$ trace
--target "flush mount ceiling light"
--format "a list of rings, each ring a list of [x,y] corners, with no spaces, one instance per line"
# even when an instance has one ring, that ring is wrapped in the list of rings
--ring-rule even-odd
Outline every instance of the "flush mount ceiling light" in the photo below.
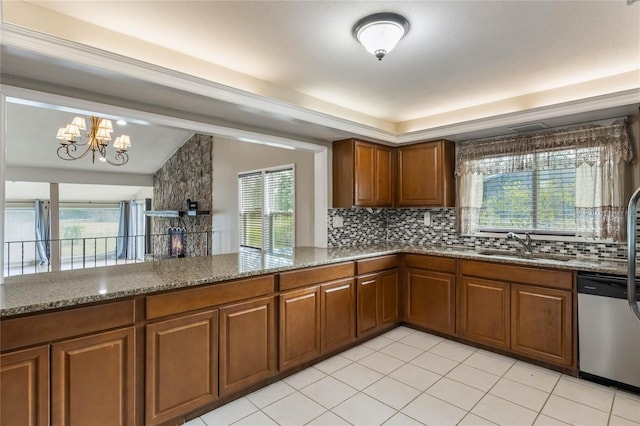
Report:
[[[81,131],[87,131],[85,119],[81,117],[75,117],[72,122],[59,129],[56,138],[60,140],[60,146],[58,147],[57,154],[61,159],[70,161],[84,158],[87,154],[91,153],[93,163],[95,163],[96,158],[100,161],[116,166],[120,166],[126,164],[129,158],[126,151],[131,147],[130,137],[126,135],[121,135],[115,139],[113,146],[116,150],[113,162],[107,158],[107,150],[113,129],[112,124],[110,120],[92,116],[90,119],[91,127],[84,135]],[[86,148],[83,152],[76,154],[78,147]],[[82,136],[86,137],[86,142],[81,140]]]
[[[409,30],[409,22],[403,16],[393,13],[377,13],[360,19],[353,27],[353,35],[365,48],[368,51],[380,60],[395,47],[399,40],[403,38]]]

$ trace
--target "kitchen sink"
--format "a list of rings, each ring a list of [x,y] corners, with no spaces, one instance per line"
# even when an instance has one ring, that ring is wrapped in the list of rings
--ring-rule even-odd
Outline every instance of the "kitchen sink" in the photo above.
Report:
[[[495,250],[479,250],[475,252],[480,255],[499,258],[519,259],[534,260],[551,260],[565,262],[573,259],[570,257],[556,255],[541,253],[533,253],[515,252]]]

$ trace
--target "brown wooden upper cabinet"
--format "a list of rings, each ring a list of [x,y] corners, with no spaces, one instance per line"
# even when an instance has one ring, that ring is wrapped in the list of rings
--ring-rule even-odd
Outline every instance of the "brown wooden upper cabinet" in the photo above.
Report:
[[[397,207],[424,206],[455,207],[455,184],[454,175],[455,147],[453,142],[445,140],[438,141],[428,142],[405,146],[398,148],[397,159],[398,169],[397,190]]]
[[[351,139],[333,142],[333,208],[349,208],[354,206],[367,207],[391,207],[393,203],[393,180],[394,153],[395,149],[377,144]]]

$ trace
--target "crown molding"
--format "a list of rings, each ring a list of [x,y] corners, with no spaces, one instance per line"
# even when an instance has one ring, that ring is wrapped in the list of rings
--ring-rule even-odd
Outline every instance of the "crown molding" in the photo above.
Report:
[[[395,143],[402,144],[410,143],[420,140],[425,140],[446,137],[442,135],[454,135],[511,126],[525,122],[535,122],[547,119],[601,110],[634,104],[640,104],[640,87],[620,92],[547,106],[524,111],[505,114],[443,126],[435,127],[430,129],[398,135]]]

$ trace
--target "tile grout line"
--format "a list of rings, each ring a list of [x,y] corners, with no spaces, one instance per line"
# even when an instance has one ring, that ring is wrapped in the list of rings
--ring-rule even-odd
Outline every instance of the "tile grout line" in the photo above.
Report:
[[[491,389],[493,389],[500,380],[516,365],[517,361],[514,361],[510,367],[510,368],[505,371],[498,379],[484,394],[468,411],[466,416],[457,423],[460,423],[467,415],[472,414],[490,422],[496,424],[495,422],[475,413],[472,413],[472,411],[486,396],[490,394]],[[532,424],[535,423],[535,418],[534,421]],[[450,380],[455,380],[454,378]],[[467,386],[474,387],[469,385]],[[498,397],[493,395],[491,396]],[[480,370],[483,371],[485,370]],[[478,388],[473,388],[476,389]]]
[[[517,380],[513,380],[506,377],[514,368],[519,367],[527,368],[526,364],[512,358],[501,356],[492,357],[491,351],[483,351],[477,348],[416,330],[406,334],[402,334],[394,339],[382,334],[351,349],[360,347],[365,348],[371,352],[355,360],[342,356],[348,363],[329,374],[313,365],[295,374],[298,374],[312,368],[321,373],[323,377],[314,378],[309,382],[298,388],[281,379],[281,383],[288,387],[292,391],[270,402],[261,408],[247,397],[252,394],[243,396],[256,410],[234,421],[234,425],[259,412],[278,425],[279,423],[263,410],[288,397],[297,394],[318,405],[323,411],[313,418],[308,420],[305,424],[310,423],[326,414],[330,413],[346,423],[352,424],[333,410],[350,399],[359,395],[377,402],[392,410],[392,414],[383,421],[386,422],[400,414],[422,424],[423,422],[401,411],[423,395],[433,398],[465,412],[458,424],[470,415],[477,416],[482,419],[494,423],[493,421],[471,412],[489,395],[495,398],[536,413],[532,425],[539,421],[542,415],[564,423],[564,421],[542,412],[549,402],[552,395],[560,399],[607,414],[607,424],[611,423],[614,416],[613,410],[617,398],[626,398],[620,389],[611,388],[612,396],[607,412],[594,406],[555,393],[565,376],[567,380],[575,378],[561,374],[557,377],[550,391],[545,390]],[[443,377],[462,385],[468,386],[483,393],[477,402],[468,410],[449,401],[428,393],[428,391],[443,382]],[[302,390],[327,378],[327,376],[343,384],[356,392],[336,404],[331,408],[327,408],[317,400],[305,394]],[[521,404],[491,393],[491,392],[504,379],[532,390],[547,392],[546,397],[538,410],[525,406]],[[375,396],[367,394],[365,391],[386,378],[397,382],[418,393],[397,409]],[[486,391],[447,376],[454,370],[462,366],[486,374],[494,376],[498,378]],[[395,372],[404,367],[408,366],[420,369],[439,377],[424,390],[416,387],[390,376]],[[334,376],[338,372],[354,364],[371,371],[381,376],[360,389]],[[456,364],[443,374],[413,363],[417,359],[426,354],[442,358]],[[401,364],[385,373],[361,363],[361,361],[374,355],[388,357],[387,361],[392,365],[391,359]],[[499,365],[486,364],[487,370],[467,363],[474,355],[481,355],[496,361],[507,362],[511,359],[511,364],[501,375],[494,372],[499,369]],[[439,339],[436,343],[425,349],[401,341],[413,335],[423,335]],[[439,346],[453,343],[451,352],[447,356],[431,351]],[[397,349],[399,355],[393,355],[382,351],[395,343],[405,346]],[[458,355],[455,351],[457,344],[463,345],[460,350],[472,351],[459,361],[454,358]],[[406,359],[398,358],[407,352],[413,353],[416,349],[421,352]],[[378,343],[387,343],[382,345],[374,344],[375,348],[365,344],[379,338]],[[197,419],[204,425],[209,426],[200,415]],[[636,422],[624,416],[618,416],[622,419]],[[383,357],[381,367],[387,366]],[[576,378],[576,382],[581,384],[582,379]],[[585,386],[591,383],[585,381]],[[534,364],[532,367],[539,368]],[[527,378],[525,374],[523,381]],[[628,399],[635,401],[632,397]],[[333,356],[340,356],[339,353]]]

